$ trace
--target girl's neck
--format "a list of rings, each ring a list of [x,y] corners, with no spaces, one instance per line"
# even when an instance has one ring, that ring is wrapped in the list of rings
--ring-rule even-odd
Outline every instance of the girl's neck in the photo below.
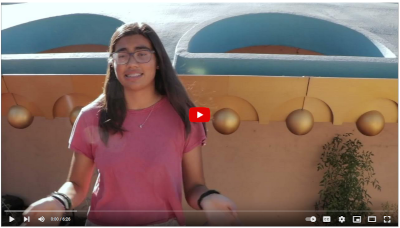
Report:
[[[138,110],[146,108],[151,106],[161,100],[163,96],[153,89],[154,90],[150,90],[130,91],[126,91],[125,89],[125,97],[127,104],[127,109],[136,110]]]

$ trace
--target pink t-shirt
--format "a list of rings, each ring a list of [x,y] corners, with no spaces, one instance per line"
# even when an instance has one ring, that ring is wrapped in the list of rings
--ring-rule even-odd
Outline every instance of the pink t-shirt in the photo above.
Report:
[[[128,110],[122,127],[129,131],[124,133],[123,137],[119,134],[110,135],[107,148],[100,139],[98,128],[98,114],[99,108],[94,102],[84,107],[77,118],[73,127],[69,141],[69,149],[83,154],[94,161],[99,171],[99,175],[93,190],[88,219],[96,225],[150,225],[165,222],[172,218],[177,218],[180,225],[185,225],[184,215],[182,211],[182,162],[183,154],[190,151],[196,147],[204,145],[206,139],[205,132],[201,123],[191,123],[191,133],[186,141],[184,137],[184,124],[180,117],[165,95],[160,101],[155,104],[153,111],[142,128],[138,127],[147,119],[152,107],[140,110]]]

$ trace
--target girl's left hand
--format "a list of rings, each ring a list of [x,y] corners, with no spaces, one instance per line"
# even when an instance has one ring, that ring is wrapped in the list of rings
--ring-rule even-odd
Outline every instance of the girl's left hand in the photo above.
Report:
[[[205,213],[208,223],[208,225],[213,226],[217,226],[221,225],[224,226],[241,225],[238,215],[236,211],[237,207],[233,201],[226,197],[220,194],[212,194],[207,196],[202,200],[201,205]],[[219,213],[218,210],[223,210]]]

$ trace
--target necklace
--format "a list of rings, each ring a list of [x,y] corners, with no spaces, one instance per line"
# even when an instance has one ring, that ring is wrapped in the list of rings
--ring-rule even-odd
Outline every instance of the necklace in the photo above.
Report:
[[[162,98],[154,104],[152,106],[151,112],[149,114],[146,119],[143,123],[139,125],[140,128],[144,128],[143,127],[147,120],[149,118],[153,111],[155,106],[156,106],[157,103],[160,103],[158,102],[162,100]]]
[[[143,126],[146,122],[147,120],[150,116],[153,110],[155,105],[154,104],[150,113],[147,117],[145,121],[141,124],[138,126],[141,128],[143,128]]]

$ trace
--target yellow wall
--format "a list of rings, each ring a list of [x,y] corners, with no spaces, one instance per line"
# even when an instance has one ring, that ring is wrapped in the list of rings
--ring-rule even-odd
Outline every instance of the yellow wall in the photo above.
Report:
[[[375,155],[373,159],[376,176],[382,187],[382,193],[374,189],[369,190],[373,204],[372,209],[381,210],[380,204],[387,201],[395,204],[398,200],[398,124],[394,123],[387,124],[384,129],[379,135],[372,137],[362,136],[356,129],[354,123],[345,123],[339,127],[328,123],[316,123],[312,131],[304,136],[296,136],[289,132],[284,122],[271,122],[267,124],[260,124],[255,121],[243,121],[236,133],[229,135],[222,135],[216,132],[210,123],[206,124],[209,130],[207,144],[203,149],[204,168],[206,183],[209,188],[216,189],[228,197],[234,200],[240,210],[314,210],[314,203],[318,200],[319,182],[322,177],[322,172],[317,172],[317,165],[323,144],[329,141],[337,133],[353,132],[364,144],[364,149],[372,151]],[[43,117],[36,117],[31,126],[23,130],[15,129],[8,124],[7,119],[2,117],[2,194],[12,194],[20,197],[29,204],[47,195],[61,186],[67,178],[72,152],[67,149],[68,141],[72,127],[68,118],[57,118],[50,120]],[[311,225],[303,219],[314,214],[304,212],[290,213],[240,212],[239,215],[244,225],[279,225],[285,221],[287,225]],[[205,218],[202,212],[197,213],[186,212],[187,225],[201,225],[205,223]],[[183,199],[184,210],[192,210]],[[83,203],[78,209],[86,210],[88,206]],[[85,216],[86,212],[81,212],[77,216]],[[378,216],[378,222],[382,217]]]
[[[179,77],[197,106],[209,107],[212,114],[222,108],[233,108],[243,120],[259,121],[260,124],[267,124],[271,121],[284,121],[291,112],[303,106],[313,114],[315,122],[330,122],[337,126],[345,122],[355,122],[363,113],[373,110],[378,110],[383,114],[386,123],[397,123],[398,109],[398,79],[371,79],[300,77],[252,76],[192,76],[180,75]],[[14,94],[18,104],[25,106],[36,116],[43,116],[50,120],[56,117],[67,117],[74,107],[86,105],[101,94],[105,75],[45,75],[29,76],[25,75],[17,76],[3,75],[2,84],[2,116],[6,116],[10,107],[15,104],[10,92]]]
[[[207,145],[203,149],[204,169],[208,187],[217,189],[236,202],[240,210],[313,210],[317,199],[322,172],[317,173],[317,165],[322,146],[338,133],[353,132],[365,145],[365,149],[374,152],[374,167],[379,181],[382,187],[382,192],[371,189],[369,193],[372,197],[373,209],[381,210],[380,204],[387,201],[394,204],[398,199],[398,153],[398,105],[398,79],[361,79],[339,78],[235,76],[191,76],[179,75],[181,80],[196,105],[209,107],[213,113],[222,108],[230,107],[239,114],[242,121],[238,130],[232,135],[220,135],[208,122],[209,134]],[[104,75],[88,75],[6,76],[2,80],[2,194],[12,194],[22,197],[27,203],[31,203],[58,189],[66,180],[72,153],[67,149],[69,136],[72,127],[68,117],[71,110],[77,106],[83,106],[94,100],[101,92],[104,81]],[[314,213],[260,213],[240,212],[244,225],[281,225],[283,220],[289,225],[311,225],[303,220]],[[314,115],[315,123],[311,132],[304,136],[296,136],[289,132],[284,121],[290,112],[302,107],[304,101],[304,107]],[[370,137],[361,135],[356,128],[354,123],[364,112],[376,109],[384,115],[386,124],[384,129],[378,136]],[[9,92],[13,93],[18,103],[28,108],[35,116],[32,125],[22,130],[11,127],[5,118],[10,107],[15,104],[12,96]],[[205,219],[202,213],[187,213],[188,225],[204,225]],[[80,208],[87,210],[87,205],[82,204]],[[184,209],[190,209],[187,205],[184,201]],[[85,211],[79,216],[86,216]]]

